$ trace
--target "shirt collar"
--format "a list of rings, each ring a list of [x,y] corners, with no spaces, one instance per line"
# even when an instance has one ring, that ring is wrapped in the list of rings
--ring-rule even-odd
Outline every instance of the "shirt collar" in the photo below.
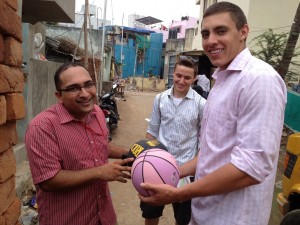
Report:
[[[244,50],[237,55],[229,65],[225,71],[242,71],[243,69],[246,65],[252,56],[251,53],[248,48],[245,48]],[[220,71],[219,67],[218,67],[212,76],[215,80],[217,78],[218,74],[219,73],[223,71]]]
[[[78,121],[73,115],[69,113],[69,112],[62,103],[57,103],[55,107],[61,124],[66,123],[73,121]],[[95,107],[94,105],[94,110],[87,116],[90,117],[95,116],[96,112]]]

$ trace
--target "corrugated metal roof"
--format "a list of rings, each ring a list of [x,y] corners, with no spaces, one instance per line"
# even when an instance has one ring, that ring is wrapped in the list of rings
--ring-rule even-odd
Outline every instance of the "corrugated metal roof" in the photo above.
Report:
[[[146,25],[149,25],[159,23],[163,21],[156,18],[150,16],[146,16],[148,17],[145,17],[137,19],[135,20]]]

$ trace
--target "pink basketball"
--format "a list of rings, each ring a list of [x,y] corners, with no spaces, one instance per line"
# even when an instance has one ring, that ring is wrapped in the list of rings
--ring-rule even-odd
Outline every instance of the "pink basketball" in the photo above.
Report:
[[[131,171],[131,176],[133,184],[135,188],[141,195],[146,196],[151,196],[151,191],[148,191],[140,187],[140,183],[163,184],[168,184],[176,187],[179,181],[180,177],[178,167],[175,158],[168,152],[162,149],[157,148],[153,148],[140,153],[133,163]]]

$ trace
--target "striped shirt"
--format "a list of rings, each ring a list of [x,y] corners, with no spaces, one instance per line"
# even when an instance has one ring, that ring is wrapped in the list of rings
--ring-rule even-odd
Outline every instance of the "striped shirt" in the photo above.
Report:
[[[216,70],[213,76],[216,80],[207,101],[202,121],[200,150],[195,179],[200,179],[226,164],[231,163],[261,183],[232,192],[206,197],[200,197],[192,199],[192,225],[267,225],[271,210],[274,185],[282,131],[286,98],[286,88],[282,79],[272,67],[264,62],[252,56],[249,50],[245,48],[224,71]]]
[[[38,184],[55,176],[61,170],[68,170],[73,171],[97,167],[107,163],[109,152],[107,139],[108,133],[102,111],[96,105],[94,110],[89,115],[86,124],[76,120],[60,102],[37,115],[30,123],[26,133],[25,140],[33,181],[36,186],[39,221],[39,225],[97,225],[101,222],[102,225],[111,225],[116,223],[116,216],[113,207],[109,191],[107,182],[99,180],[86,185],[61,192],[45,192],[40,189]]]
[[[173,87],[156,96],[154,102],[150,122],[147,131],[150,134],[155,137],[166,146],[168,150],[176,159],[178,164],[180,165],[195,157],[198,152],[198,146],[200,123],[202,116],[203,110],[206,100],[191,88],[178,106],[174,103],[173,94]]]

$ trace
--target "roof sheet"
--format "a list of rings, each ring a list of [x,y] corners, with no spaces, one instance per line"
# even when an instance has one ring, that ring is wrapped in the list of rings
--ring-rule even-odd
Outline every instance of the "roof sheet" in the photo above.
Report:
[[[159,23],[163,21],[156,18],[149,16],[147,17],[145,17],[137,19],[135,20],[146,25],[149,25]]]

